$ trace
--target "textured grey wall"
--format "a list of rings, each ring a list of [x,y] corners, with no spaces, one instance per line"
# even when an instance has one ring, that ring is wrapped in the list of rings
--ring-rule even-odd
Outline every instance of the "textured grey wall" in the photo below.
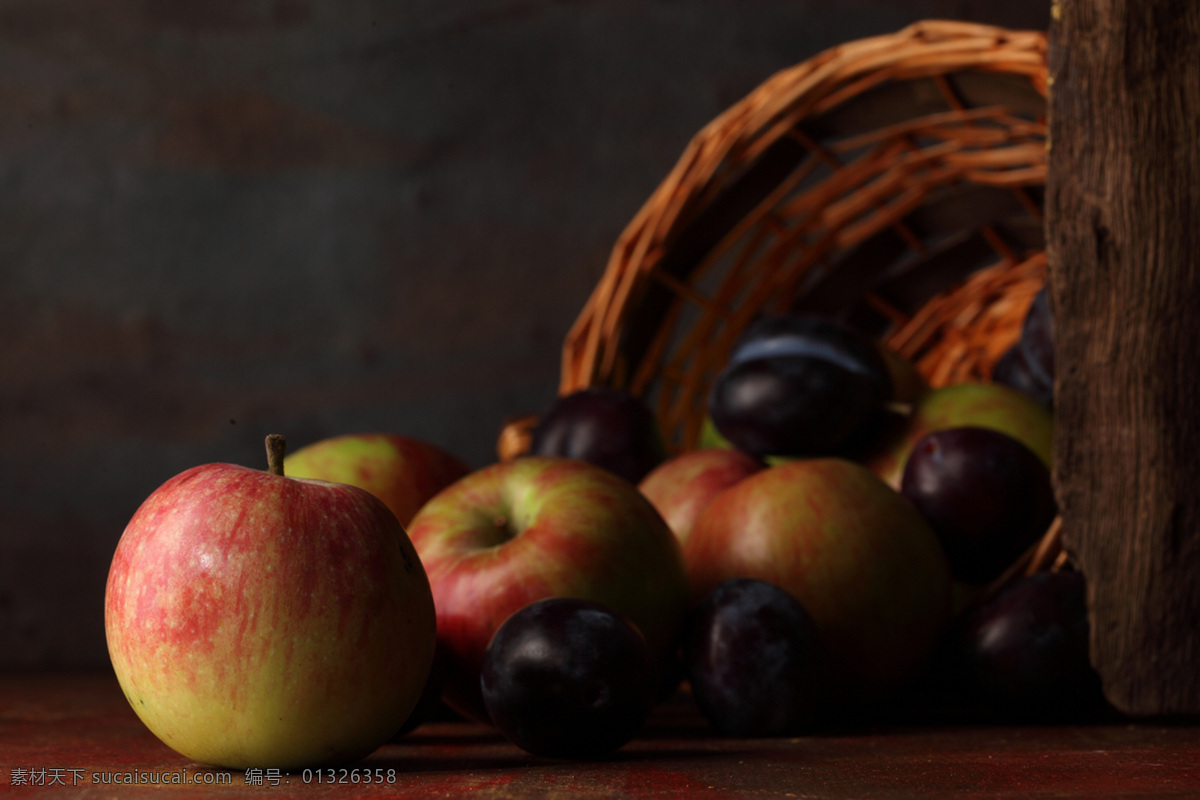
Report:
[[[281,431],[295,445],[351,430],[389,430],[427,438],[480,467],[493,459],[496,435],[506,415],[543,409],[556,388],[560,342],[595,282],[616,237],[698,128],[774,72],[836,43],[894,30],[923,17],[957,17],[1020,27],[1045,27],[1048,2],[682,0],[319,2],[315,0],[209,0],[199,3],[140,0],[0,0],[0,670],[106,664],[102,620],[103,586],[112,550],[136,505],[161,482],[189,466],[214,460],[260,464],[263,434]]]

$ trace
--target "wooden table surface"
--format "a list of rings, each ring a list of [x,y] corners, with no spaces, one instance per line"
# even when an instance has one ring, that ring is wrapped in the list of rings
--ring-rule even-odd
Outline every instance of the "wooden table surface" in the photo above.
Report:
[[[177,755],[151,735],[131,711],[111,674],[0,676],[0,797],[140,797],[163,794],[164,787],[146,781],[188,780],[173,792],[223,797],[349,797],[364,794],[401,797],[434,797],[468,792],[477,798],[550,797],[658,798],[663,797],[924,798],[1200,798],[1200,720],[1183,723],[1111,721],[1084,725],[917,724],[868,726],[848,731],[771,740],[734,740],[715,737],[685,695],[661,706],[639,737],[606,761],[560,762],[528,756],[485,726],[461,721],[431,722],[344,772],[281,774],[209,769]],[[140,785],[108,785],[116,781],[142,781]]]

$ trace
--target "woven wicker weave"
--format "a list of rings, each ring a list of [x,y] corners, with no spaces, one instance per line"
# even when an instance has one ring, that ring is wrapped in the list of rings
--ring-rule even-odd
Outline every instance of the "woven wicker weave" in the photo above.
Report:
[[[703,128],[619,238],[598,284],[565,340],[560,394],[595,384],[622,387],[648,400],[674,450],[694,446],[704,417],[708,390],[738,335],[758,313],[791,310],[834,315],[875,336],[912,361],[931,385],[990,378],[992,365],[1018,337],[1021,321],[1046,275],[1041,207],[1046,165],[1046,40],[1044,34],[947,21],[925,21],[888,35],[843,44],[778,73]],[[510,423],[498,444],[503,456],[523,450],[532,418]]]

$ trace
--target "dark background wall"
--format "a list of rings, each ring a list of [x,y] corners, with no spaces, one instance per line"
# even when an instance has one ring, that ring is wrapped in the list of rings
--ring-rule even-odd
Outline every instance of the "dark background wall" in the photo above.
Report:
[[[1049,21],[1047,0],[793,0],[471,0],[333,3],[316,0],[109,0],[0,0],[0,670],[105,665],[102,598],[111,553],[136,506],[163,481],[187,467],[215,460],[259,465],[266,432],[283,432],[294,446],[339,433],[382,429],[426,438],[479,467],[493,460],[496,435],[507,415],[542,410],[556,391],[560,342],[601,272],[610,246],[698,129],[774,72],[843,41],[889,32],[921,18],[946,17],[1041,29]]]

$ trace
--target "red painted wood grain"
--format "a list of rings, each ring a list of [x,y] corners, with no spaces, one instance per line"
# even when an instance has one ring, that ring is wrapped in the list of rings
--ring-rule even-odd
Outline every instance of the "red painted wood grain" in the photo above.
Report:
[[[77,797],[86,789],[111,791],[130,798],[157,796],[164,787],[149,785],[96,787],[91,778],[127,772],[187,775],[190,781],[212,781],[228,774],[228,784],[175,786],[181,794],[244,798],[386,796],[403,798],[466,794],[482,798],[552,797],[657,798],[675,797],[928,798],[1179,798],[1200,796],[1200,724],[1108,721],[1092,725],[887,725],[773,740],[731,740],[715,736],[685,696],[661,706],[638,738],[607,760],[592,762],[553,761],[526,755],[485,725],[458,721],[431,722],[341,773],[262,775],[258,786],[253,773],[210,769],[178,756],[149,733],[130,710],[113,677],[104,675],[0,676],[0,796]],[[13,779],[40,775],[41,785],[13,786]],[[362,783],[366,771],[385,777],[383,783]],[[63,785],[46,785],[57,776]]]

